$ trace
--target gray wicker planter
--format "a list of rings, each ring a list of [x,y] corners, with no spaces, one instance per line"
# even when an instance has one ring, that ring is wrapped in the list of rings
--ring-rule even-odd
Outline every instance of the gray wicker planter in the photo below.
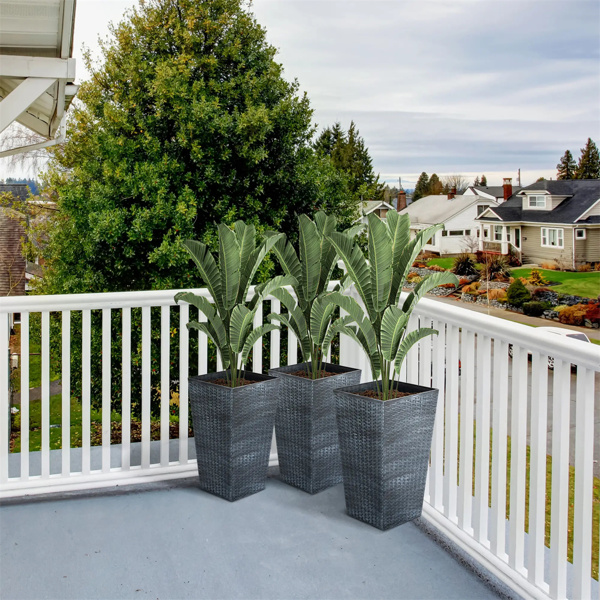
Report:
[[[269,374],[277,377],[281,380],[276,416],[275,428],[281,480],[312,495],[342,482],[342,472],[335,412],[335,399],[332,392],[336,388],[360,383],[361,370],[326,363],[322,365],[326,371],[336,373],[336,375],[314,380],[291,375],[291,373],[307,368],[307,362],[271,370]]]
[[[344,480],[344,487],[347,511],[350,516],[384,530],[394,527],[413,520],[421,515],[438,394],[438,390],[404,383],[395,384],[400,391],[414,392],[409,396],[385,401],[358,395],[362,391],[375,388],[374,382],[335,390],[336,405]]]
[[[244,378],[258,382],[235,388],[217,385],[210,381],[225,377],[225,371],[189,378],[189,399],[192,413],[200,488],[232,502],[265,489],[279,383],[277,378],[250,372],[243,372]]]

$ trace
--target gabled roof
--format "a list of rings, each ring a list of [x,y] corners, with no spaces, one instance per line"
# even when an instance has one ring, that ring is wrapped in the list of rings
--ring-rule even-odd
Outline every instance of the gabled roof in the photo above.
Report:
[[[530,185],[522,189],[505,202],[493,210],[504,222],[522,222],[568,224],[573,224],[577,222],[596,223],[596,217],[591,217],[581,221],[577,220],[600,199],[600,180],[544,180]],[[557,207],[549,211],[543,210],[523,210],[523,196],[537,192],[566,197]],[[487,217],[482,216],[478,218],[484,222]]]
[[[443,223],[447,221],[470,206],[480,203],[484,198],[476,195],[457,195],[450,201],[445,193],[440,195],[432,195],[423,197],[412,203],[400,212],[400,214],[408,214],[411,220],[411,224],[416,224],[420,223],[431,224]],[[490,198],[485,200],[495,206],[497,202]]]
[[[486,195],[491,196],[497,199],[504,199],[504,190],[503,186],[469,186],[475,194],[485,196]],[[514,195],[523,188],[516,186],[511,187]]]
[[[384,208],[388,210],[395,210],[395,208],[390,204],[384,201],[363,201],[361,209],[363,215],[367,215],[379,208]]]

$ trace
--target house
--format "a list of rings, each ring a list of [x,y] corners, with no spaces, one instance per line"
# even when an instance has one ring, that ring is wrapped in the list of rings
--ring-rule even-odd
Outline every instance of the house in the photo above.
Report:
[[[504,178],[502,186],[470,186],[465,190],[464,195],[476,195],[486,199],[493,199],[500,203],[507,201],[511,196],[522,189],[520,186],[516,187],[512,187],[512,178]]]
[[[516,252],[523,263],[538,263],[554,261],[561,266],[575,269],[579,264],[600,262],[600,180],[543,180],[523,188],[499,206],[489,208],[478,217],[481,249],[507,254],[511,251]]]
[[[21,241],[24,231],[17,212],[11,207],[12,203],[9,199],[8,205],[0,204],[0,296],[21,295],[25,294],[26,274],[26,262],[21,250]],[[24,184],[0,184],[0,194],[11,194],[14,200],[26,201],[29,194],[29,187]]]
[[[367,224],[367,216],[372,213],[376,214],[376,215],[382,219],[385,219],[388,211],[391,210],[396,210],[393,206],[387,202],[383,201],[363,201],[361,208],[361,217],[356,221]]]
[[[497,207],[498,201],[494,198],[471,194],[457,195],[452,191],[447,194],[425,196],[407,206],[399,214],[409,214],[411,222],[411,231],[415,235],[421,230],[441,222],[445,225],[445,229],[435,235],[425,247],[425,250],[442,254],[456,254],[469,250],[474,250],[477,243],[478,226],[475,218],[490,207]]]

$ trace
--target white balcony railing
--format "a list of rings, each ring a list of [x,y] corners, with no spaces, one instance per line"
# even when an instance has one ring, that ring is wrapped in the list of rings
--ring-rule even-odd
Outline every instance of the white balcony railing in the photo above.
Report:
[[[598,463],[594,461],[594,443],[599,428],[600,348],[556,336],[518,324],[424,299],[412,317],[411,327],[434,324],[440,335],[422,341],[407,357],[401,377],[406,381],[439,388],[440,392],[423,516],[524,597],[589,598],[598,584],[590,578],[593,566],[597,574],[598,516],[593,525],[594,477],[599,475]],[[188,332],[189,304],[174,305],[174,291],[4,298],[0,304],[0,499],[190,476],[196,471],[192,440],[188,439],[187,376],[220,366],[209,362],[206,336]],[[20,313],[20,347],[12,349],[21,356],[20,390],[20,453],[10,452],[7,433],[10,429],[11,383],[8,342],[13,313]],[[267,359],[270,367],[278,367],[283,356],[290,363],[297,362],[297,341],[285,331],[270,332],[268,352],[259,341],[254,348],[252,369],[261,372]],[[60,449],[51,450],[51,361],[59,357],[55,375],[61,382],[61,397]],[[340,362],[363,368],[363,379],[369,379],[368,366],[360,350],[344,336],[340,341]],[[34,405],[41,413],[41,450],[30,451],[30,418]],[[119,397],[122,437],[120,444],[111,444],[111,404]],[[75,390],[81,419],[81,437],[72,449],[71,406]],[[170,402],[175,391],[179,393],[178,438],[169,433]],[[30,376],[36,368],[41,371],[41,401],[30,401]],[[141,421],[141,442],[131,442],[132,413]],[[101,444],[93,445],[92,416],[102,421]],[[34,366],[29,354],[33,343],[40,346],[41,366]],[[159,440],[151,441],[152,423],[159,423]],[[279,303],[272,299],[267,310],[279,312]],[[592,539],[596,539],[596,558],[592,560]],[[548,369],[548,356],[554,357],[554,370]],[[270,460],[276,465],[275,445]],[[264,319],[262,306],[256,320]],[[572,565],[567,559],[572,546]]]

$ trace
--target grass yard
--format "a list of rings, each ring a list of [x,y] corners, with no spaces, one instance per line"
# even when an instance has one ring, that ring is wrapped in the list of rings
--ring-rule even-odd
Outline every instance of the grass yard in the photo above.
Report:
[[[538,269],[546,280],[560,283],[560,285],[552,286],[552,290],[559,293],[568,294],[591,298],[596,298],[600,293],[600,271],[582,272],[570,272]],[[529,277],[531,273],[531,269],[527,268],[518,268],[511,271],[512,277]]]
[[[443,268],[448,269],[452,268],[454,261],[454,257],[443,257],[439,258],[433,258],[426,262],[427,266],[435,266],[433,265],[439,266]]]

